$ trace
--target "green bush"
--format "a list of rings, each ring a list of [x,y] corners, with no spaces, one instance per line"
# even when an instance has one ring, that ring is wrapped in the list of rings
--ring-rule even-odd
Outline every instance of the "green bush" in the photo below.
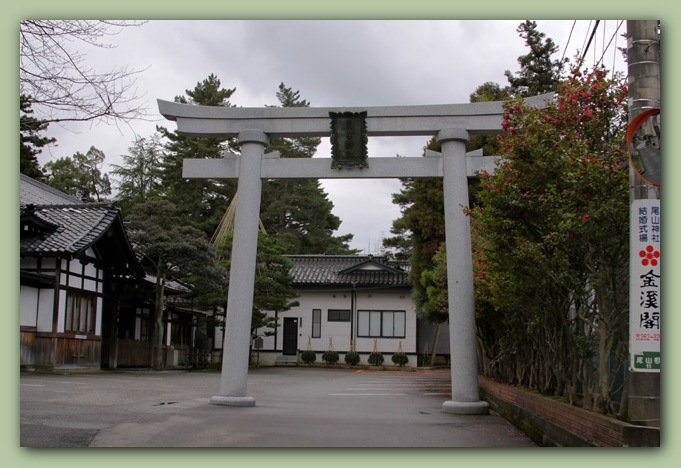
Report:
[[[407,364],[409,360],[407,355],[403,353],[398,352],[398,353],[393,354],[391,359],[394,364],[399,366],[402,367],[406,364]]]
[[[316,354],[314,351],[308,350],[301,354],[301,358],[304,363],[307,364],[311,364],[315,362],[316,360]]]
[[[376,366],[379,366],[383,364],[384,360],[382,353],[378,352],[372,352],[369,357],[368,360],[369,364]]]
[[[336,351],[332,350],[328,350],[322,354],[322,358],[328,365],[332,365],[337,363],[339,359],[339,355]]]
[[[360,361],[360,356],[358,352],[354,351],[349,351],[351,352],[346,353],[344,359],[346,363],[352,366],[357,365]]]

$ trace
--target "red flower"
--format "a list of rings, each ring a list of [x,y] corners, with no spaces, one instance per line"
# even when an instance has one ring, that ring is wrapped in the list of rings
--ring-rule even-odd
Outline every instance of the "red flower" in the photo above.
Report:
[[[583,216],[582,214],[582,219],[584,222],[588,221],[589,217],[589,215],[585,214]]]

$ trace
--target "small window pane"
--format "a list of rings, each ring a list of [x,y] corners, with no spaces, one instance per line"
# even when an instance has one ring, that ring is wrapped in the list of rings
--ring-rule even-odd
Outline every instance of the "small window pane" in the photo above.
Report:
[[[312,338],[317,338],[321,337],[321,309],[314,309],[312,312]]]
[[[405,332],[406,312],[398,311],[393,313],[394,319],[394,335],[392,336],[399,337],[404,337],[406,336]]]
[[[337,310],[330,309],[328,312],[328,322],[351,322],[351,310]]]
[[[395,336],[393,328],[393,312],[383,312],[383,321],[382,336],[387,337],[391,337]]]
[[[370,324],[369,328],[371,337],[381,337],[381,311],[370,311]]]
[[[358,336],[365,337],[369,336],[369,311],[358,311]]]

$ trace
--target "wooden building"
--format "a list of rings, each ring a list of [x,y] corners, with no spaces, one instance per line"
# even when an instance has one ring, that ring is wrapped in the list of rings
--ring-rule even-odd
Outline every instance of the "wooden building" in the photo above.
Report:
[[[24,368],[63,369],[93,369],[127,367],[149,367],[151,363],[151,316],[153,309],[154,272],[143,266],[129,241],[120,211],[109,203],[87,203],[20,174],[20,365]],[[197,353],[194,349],[197,325],[207,313],[194,309],[190,289],[185,285],[170,281],[166,287],[167,303],[164,320],[164,361],[167,367],[195,365]]]

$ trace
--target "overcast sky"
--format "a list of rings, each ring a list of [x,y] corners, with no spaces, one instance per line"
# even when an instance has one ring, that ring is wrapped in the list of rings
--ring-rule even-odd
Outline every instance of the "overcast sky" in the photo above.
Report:
[[[155,20],[135,28],[127,28],[107,40],[116,47],[108,50],[84,51],[92,67],[103,72],[122,65],[138,71],[136,86],[148,109],[148,122],[135,122],[131,127],[84,124],[62,127],[52,124],[48,134],[57,138],[58,145],[44,151],[39,159],[41,164],[96,147],[106,154],[107,164],[121,164],[120,155],[127,153],[136,136],[151,137],[157,124],[176,130],[175,122],[165,121],[158,113],[157,99],[172,100],[212,74],[218,76],[224,88],[237,88],[230,102],[236,106],[255,107],[278,104],[275,94],[280,82],[297,91],[314,107],[346,107],[466,103],[477,86],[489,81],[506,85],[505,70],[518,71],[517,57],[528,52],[516,29],[523,20],[365,21],[289,21],[285,20],[231,21],[169,21]],[[381,238],[389,235],[391,224],[399,215],[399,208],[391,203],[391,194],[400,191],[399,180],[327,180],[322,183],[334,205],[334,212],[343,222],[337,234],[354,233],[352,246],[367,253],[378,253]],[[625,71],[618,47],[625,47],[626,22],[609,20],[602,21],[587,53],[589,64],[602,59],[607,68]],[[553,39],[560,50],[555,58],[572,57],[583,51],[594,24],[591,20],[537,21],[539,29]],[[371,138],[369,145],[369,157],[419,156],[427,139],[419,138]],[[315,157],[330,157],[328,139],[324,139]]]

